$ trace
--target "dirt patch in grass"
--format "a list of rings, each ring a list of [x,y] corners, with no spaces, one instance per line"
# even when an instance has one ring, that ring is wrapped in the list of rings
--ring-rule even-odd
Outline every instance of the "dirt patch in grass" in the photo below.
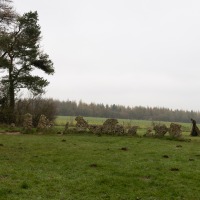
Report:
[[[19,132],[0,132],[0,135],[21,135],[21,133]]]
[[[168,157],[170,156],[166,155],[161,156],[164,158],[170,158]]]
[[[189,161],[194,161],[194,159],[193,158],[189,158]]]
[[[91,164],[90,163],[90,167],[95,168],[97,167],[97,164],[95,163]]]
[[[123,147],[119,150],[126,151],[128,151],[128,148],[127,147]]]
[[[169,170],[174,171],[179,171],[179,169],[177,168],[172,168]]]

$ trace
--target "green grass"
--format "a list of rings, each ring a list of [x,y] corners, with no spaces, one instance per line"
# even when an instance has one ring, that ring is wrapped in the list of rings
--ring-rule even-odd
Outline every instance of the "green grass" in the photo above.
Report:
[[[12,127],[8,125],[4,124],[0,124],[0,133],[9,132],[19,132],[23,129],[19,127]]]
[[[100,137],[84,134],[86,135],[69,135],[65,136],[51,135],[21,135],[17,136],[7,135],[0,135],[0,199],[5,200],[35,200],[40,199],[45,200],[49,199],[56,200],[104,200],[108,199],[113,200],[131,200],[140,199],[144,200],[171,199],[200,199],[199,189],[200,185],[200,138],[192,138],[191,142],[183,142],[164,140],[166,139],[104,136]],[[122,147],[127,148],[127,151],[121,150]]]

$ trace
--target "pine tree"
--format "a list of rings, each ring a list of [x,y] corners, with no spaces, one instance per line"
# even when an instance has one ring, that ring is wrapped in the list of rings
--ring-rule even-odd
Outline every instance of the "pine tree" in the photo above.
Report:
[[[31,91],[35,95],[44,93],[44,88],[50,83],[42,77],[31,74],[36,68],[41,70],[49,75],[54,73],[53,64],[48,55],[42,52],[40,45],[41,34],[40,27],[38,23],[38,16],[37,12],[29,12],[21,16],[16,17],[12,23],[8,25],[7,29],[1,30],[0,35],[0,69],[3,69],[5,71],[6,75],[2,77],[2,83],[8,86],[8,95],[9,109],[14,112],[15,102],[15,98],[16,94],[20,89],[25,88]]]

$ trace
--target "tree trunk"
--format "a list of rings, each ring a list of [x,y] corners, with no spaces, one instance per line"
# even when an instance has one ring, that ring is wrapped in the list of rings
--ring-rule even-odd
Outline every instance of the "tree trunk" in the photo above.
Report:
[[[15,102],[14,89],[14,85],[12,80],[10,81],[9,92],[9,107],[10,111],[14,113],[15,106]]]
[[[9,107],[10,113],[11,111],[14,115],[15,101],[15,94],[14,87],[13,72],[13,59],[10,55],[10,61],[11,59],[10,63],[9,72]]]

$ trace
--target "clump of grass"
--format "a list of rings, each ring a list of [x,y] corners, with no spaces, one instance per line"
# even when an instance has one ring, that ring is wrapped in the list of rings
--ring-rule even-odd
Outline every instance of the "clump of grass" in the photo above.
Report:
[[[24,134],[35,134],[36,133],[36,129],[34,128],[30,128],[32,129],[22,129],[21,133]]]

